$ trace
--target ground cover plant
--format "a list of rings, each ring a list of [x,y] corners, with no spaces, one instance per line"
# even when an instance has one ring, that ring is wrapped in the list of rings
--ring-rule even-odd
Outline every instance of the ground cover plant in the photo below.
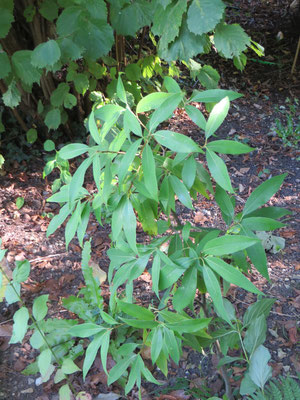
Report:
[[[82,162],[67,184],[63,185],[49,200],[61,204],[61,211],[52,220],[48,228],[49,236],[70,216],[65,228],[66,247],[76,234],[83,248],[82,269],[86,285],[77,295],[64,300],[64,306],[78,315],[80,320],[47,320],[47,296],[38,297],[33,304],[31,329],[35,331],[31,339],[32,346],[41,351],[38,361],[31,365],[28,372],[39,371],[46,381],[57,367],[55,381],[60,382],[79,369],[73,361],[84,354],[83,377],[87,374],[99,350],[105,372],[108,353],[117,363],[107,372],[109,385],[118,380],[128,394],[135,384],[140,388],[142,378],[158,384],[143,360],[143,350],[151,347],[151,360],[167,375],[169,358],[178,363],[183,345],[192,347],[199,351],[210,344],[221,357],[219,366],[223,373],[227,397],[233,397],[224,366],[237,361],[246,363],[247,371],[241,385],[241,394],[250,394],[263,387],[270,377],[269,352],[263,345],[266,334],[266,319],[274,300],[260,297],[244,316],[242,322],[236,318],[233,307],[225,297],[231,283],[260,296],[264,295],[244,276],[252,268],[246,257],[264,277],[268,278],[265,250],[254,232],[274,230],[283,226],[279,219],[289,212],[279,207],[262,207],[279,189],[286,175],[275,176],[264,182],[251,193],[241,212],[235,213],[235,195],[225,163],[217,153],[239,155],[254,150],[247,145],[231,140],[214,140],[218,129],[226,118],[231,101],[241,96],[235,92],[220,90],[196,91],[188,99],[173,79],[167,77],[164,81],[165,91],[148,95],[138,102],[135,113],[128,103],[128,95],[119,77],[117,86],[116,101],[92,111],[88,121],[88,128],[92,139],[89,145],[78,143],[69,144],[59,151],[59,158],[63,160],[81,157]],[[94,213],[99,223],[110,223],[112,246],[108,252],[111,262],[109,270],[110,294],[109,299],[104,299],[88,264],[91,245],[84,240],[90,213]],[[182,225],[176,216],[176,206],[179,202],[190,210],[197,195],[214,196],[221,210],[225,229],[210,229],[193,226],[189,223]],[[167,120],[177,107],[184,108],[191,119],[201,129],[203,140],[201,146],[181,133],[159,128],[160,124]],[[153,301],[147,306],[135,305],[134,282],[146,269],[152,274]],[[12,282],[7,285],[5,296],[9,304],[19,300],[20,282],[28,278],[30,263],[22,262],[16,266]],[[21,341],[25,335],[30,314],[24,305],[15,315],[12,342]],[[84,187],[85,174],[91,166],[95,185],[90,192]],[[60,390],[61,399],[70,398],[72,386],[68,378]],[[145,242],[139,242],[136,234],[137,220],[150,238]],[[194,103],[209,103],[211,111],[207,120]],[[241,351],[235,359],[227,355],[228,348],[240,347]],[[205,158],[210,172],[202,166]],[[90,338],[88,346],[81,339]],[[195,307],[195,295],[200,307]]]

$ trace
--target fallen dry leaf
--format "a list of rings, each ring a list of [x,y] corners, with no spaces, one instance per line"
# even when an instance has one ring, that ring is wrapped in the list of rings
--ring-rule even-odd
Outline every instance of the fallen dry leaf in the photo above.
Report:
[[[12,334],[12,325],[6,324],[2,324],[4,325],[0,325],[0,337],[10,337]]]
[[[89,261],[89,265],[92,269],[93,271],[93,274],[94,278],[98,278],[100,284],[104,283],[106,280],[107,276],[106,272],[101,269],[99,266],[97,266],[99,265],[91,260]]]
[[[197,223],[202,223],[207,221],[207,217],[201,212],[197,212],[194,217],[194,221],[197,225]]]

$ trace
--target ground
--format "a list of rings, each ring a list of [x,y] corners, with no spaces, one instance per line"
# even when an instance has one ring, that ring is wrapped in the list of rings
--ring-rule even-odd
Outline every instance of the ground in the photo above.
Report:
[[[262,182],[272,176],[284,173],[288,174],[280,191],[271,199],[270,204],[288,208],[292,214],[286,220],[287,225],[275,234],[285,239],[285,248],[277,254],[268,254],[270,282],[253,272],[250,279],[270,297],[277,299],[268,319],[268,334],[266,345],[271,352],[274,375],[287,374],[294,376],[300,371],[300,360],[296,350],[297,340],[297,322],[299,318],[300,300],[299,228],[300,224],[298,195],[300,182],[299,150],[283,146],[281,140],[272,134],[275,121],[280,115],[275,106],[286,106],[286,99],[299,98],[300,88],[297,72],[291,76],[290,70],[298,38],[293,33],[287,11],[287,1],[258,2],[237,1],[231,10],[231,17],[242,24],[255,41],[262,43],[267,50],[264,65],[253,52],[253,61],[249,61],[245,72],[241,73],[233,69],[231,61],[208,59],[221,73],[221,87],[242,92],[244,97],[233,102],[227,120],[218,133],[219,138],[235,138],[257,149],[248,155],[224,157],[235,187],[239,190],[239,207],[253,190]],[[42,178],[44,161],[41,157],[33,161],[11,164],[0,178],[0,236],[7,251],[6,266],[12,270],[15,260],[27,259],[31,261],[32,273],[29,280],[22,285],[22,292],[27,304],[31,304],[35,296],[50,293],[49,316],[64,316],[60,298],[76,293],[82,282],[80,267],[80,249],[76,241],[70,242],[69,251],[65,249],[63,228],[46,239],[46,230],[49,222],[48,213],[57,213],[58,207],[45,202],[51,193],[52,175],[48,181]],[[0,399],[25,399],[56,400],[59,386],[50,381],[42,385],[38,377],[24,377],[20,372],[37,356],[26,337],[22,345],[8,345],[13,313],[18,306],[6,306],[2,302],[0,320]],[[174,400],[188,398],[182,389],[210,387],[212,394],[224,394],[223,382],[217,371],[215,358],[206,353],[200,355],[186,348],[179,366],[172,365],[168,380],[153,370],[154,375],[165,382],[165,392],[156,392],[157,388],[145,386],[143,399],[157,398]],[[215,203],[199,197],[192,212],[184,208],[179,208],[180,218],[203,226],[216,225],[221,219]],[[109,245],[108,227],[100,228],[93,220],[86,231],[92,239],[93,259],[103,270],[107,270],[108,262],[106,251]],[[107,388],[103,375],[94,366],[84,384],[78,376],[74,378],[74,386],[95,396],[100,393],[119,392],[117,387]],[[178,110],[170,122],[170,128],[190,136],[201,143],[202,138],[198,129],[187,117],[185,113]],[[253,295],[232,287],[228,294],[240,317],[255,299]],[[148,275],[144,273],[137,283],[136,292],[139,297],[150,291]],[[25,199],[24,205],[19,211],[15,203],[18,196]],[[244,370],[235,367],[235,378],[242,374]],[[279,42],[275,36],[282,31],[283,39]],[[103,289],[108,289],[104,282]]]

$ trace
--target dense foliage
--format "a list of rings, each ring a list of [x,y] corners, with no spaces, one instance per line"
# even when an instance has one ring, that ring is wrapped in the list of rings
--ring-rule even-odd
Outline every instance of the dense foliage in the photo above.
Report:
[[[137,103],[141,98],[141,91],[154,91],[153,84],[148,79],[165,71],[172,74],[179,74],[174,61],[183,61],[190,70],[193,78],[198,78],[207,89],[216,87],[220,75],[211,67],[193,59],[197,55],[209,52],[213,48],[220,56],[233,59],[236,66],[241,69],[245,66],[246,58],[244,51],[250,46],[256,51],[260,51],[238,24],[229,25],[225,21],[225,3],[220,0],[195,0],[191,1],[173,0],[60,0],[25,1],[2,0],[0,6],[0,89],[5,106],[12,108],[16,117],[25,131],[30,130],[29,143],[37,139],[37,128],[45,123],[49,130],[54,130],[63,124],[67,133],[72,134],[67,121],[70,114],[81,121],[88,115],[91,109],[91,101],[103,101],[103,92],[111,97],[115,93],[117,73],[124,70],[126,78],[125,87]],[[27,114],[25,120],[16,108],[19,104]]]
[[[108,385],[118,380],[128,394],[135,384],[140,389],[142,378],[158,384],[144,362],[145,350],[150,347],[151,361],[167,376],[170,357],[175,363],[179,362],[183,346],[189,346],[199,351],[204,347],[213,346],[221,358],[219,365],[223,372],[227,397],[233,397],[224,366],[237,361],[245,364],[247,371],[241,384],[240,394],[251,394],[264,387],[271,375],[269,351],[263,345],[267,332],[266,318],[275,300],[262,298],[263,294],[245,275],[253,266],[268,279],[267,259],[261,240],[256,236],[257,231],[271,231],[284,226],[279,220],[289,212],[279,207],[262,207],[279,189],[286,175],[276,176],[263,183],[252,192],[240,213],[235,211],[235,193],[225,164],[219,154],[239,155],[254,150],[247,145],[231,140],[215,140],[216,133],[227,115],[231,101],[241,96],[236,92],[216,89],[193,93],[188,99],[175,81],[168,76],[164,81],[165,91],[150,94],[138,101],[135,113],[129,103],[130,96],[119,76],[115,100],[109,104],[93,109],[87,124],[91,137],[90,144],[74,143],[64,146],[46,166],[46,174],[57,164],[64,164],[70,159],[80,157],[81,162],[76,171],[49,200],[61,204],[60,212],[51,221],[46,234],[50,235],[69,218],[65,227],[66,247],[76,235],[82,248],[82,271],[86,285],[79,293],[64,300],[64,306],[84,321],[46,319],[48,298],[45,294],[34,301],[32,315],[24,304],[14,317],[14,328],[11,343],[22,341],[28,327],[34,330],[30,344],[41,352],[37,361],[26,370],[30,373],[40,372],[44,381],[48,380],[56,368],[55,383],[67,379],[60,392],[61,399],[69,399],[72,388],[68,375],[80,370],[73,361],[85,354],[82,372],[85,378],[99,351],[104,370],[108,375]],[[91,243],[84,238],[91,212],[100,224],[107,223],[111,226],[111,248],[107,251],[111,262],[107,276],[110,283],[110,299],[102,298],[99,282],[89,265]],[[222,213],[224,228],[207,228],[189,223],[182,224],[176,214],[179,205],[193,210],[193,201],[199,196],[214,197]],[[161,123],[167,121],[177,107],[184,109],[201,133],[199,144],[181,133],[161,128]],[[249,308],[241,320],[237,318],[234,308],[225,296],[231,283],[259,296],[258,301]],[[6,300],[10,304],[20,300],[20,283],[28,278],[30,266],[28,262],[18,262],[14,272],[13,279],[7,286],[5,294]],[[146,269],[152,276],[152,300],[150,304],[137,304],[134,291],[134,282]],[[195,103],[215,103],[207,120]],[[89,193],[84,184],[88,168],[92,171],[94,186]],[[137,220],[149,237],[147,241],[137,240]],[[115,360],[115,366],[106,372],[108,353]],[[229,357],[228,350],[240,348],[238,357]],[[89,338],[89,344],[85,349],[83,338]],[[209,172],[204,168],[205,159]]]

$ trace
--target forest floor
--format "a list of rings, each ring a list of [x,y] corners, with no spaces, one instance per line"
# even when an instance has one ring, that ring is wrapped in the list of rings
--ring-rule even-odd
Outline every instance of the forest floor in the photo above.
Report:
[[[282,374],[296,377],[300,370],[300,357],[297,351],[297,323],[299,319],[300,301],[299,193],[300,177],[299,149],[284,147],[280,139],[274,133],[275,119],[280,118],[284,124],[287,117],[276,109],[289,111],[287,99],[293,102],[300,94],[299,73],[289,74],[298,38],[292,34],[285,9],[288,1],[256,2],[236,1],[237,6],[231,10],[232,20],[241,23],[254,40],[262,44],[266,50],[266,56],[261,60],[254,54],[243,73],[236,71],[230,61],[207,59],[221,74],[221,87],[241,92],[245,96],[232,103],[228,117],[217,136],[221,138],[235,138],[248,144],[257,150],[244,156],[227,156],[223,158],[229,170],[234,186],[238,188],[240,205],[244,202],[255,187],[272,176],[284,173],[288,174],[279,192],[271,199],[269,204],[288,208],[292,213],[286,220],[287,225],[274,234],[285,238],[285,249],[275,254],[268,253],[270,283],[253,270],[251,277],[252,282],[270,297],[277,299],[268,319],[268,334],[266,344],[272,356],[271,362],[274,376]],[[64,240],[64,228],[60,229],[47,239],[46,230],[49,223],[48,213],[57,213],[58,206],[45,202],[51,194],[51,182],[55,176],[50,176],[49,181],[42,179],[43,158],[28,161],[14,162],[4,169],[4,173],[0,178],[0,236],[7,251],[6,258],[7,266],[13,270],[15,260],[29,259],[32,266],[32,275],[22,286],[22,295],[28,305],[39,294],[49,294],[49,316],[65,316],[61,304],[61,299],[77,292],[82,282],[79,245],[74,239],[66,252]],[[38,376],[25,376],[20,373],[37,355],[31,347],[27,336],[21,345],[9,345],[13,313],[18,309],[16,305],[8,306],[1,302],[0,307],[0,399],[19,399],[56,400],[59,386],[55,385],[52,379],[43,384]],[[217,371],[215,357],[208,353],[200,354],[186,348],[178,367],[172,364],[168,378],[164,378],[159,371],[152,371],[156,377],[165,382],[163,389],[144,386],[143,399],[170,400],[200,398],[192,395],[190,390],[207,387],[212,395],[222,395],[224,391],[223,382]],[[107,387],[105,376],[95,365],[91,370],[85,382],[75,375],[73,383],[76,389],[88,391],[95,399],[113,400],[120,398],[118,386]],[[192,211],[179,207],[180,218],[204,226],[215,226],[222,220],[215,202],[199,197]],[[87,232],[92,239],[93,260],[102,270],[107,271],[109,261],[106,254],[109,244],[109,231],[91,220]],[[177,110],[170,122],[170,129],[189,135],[196,141],[201,141],[199,130],[188,118],[184,112]],[[255,301],[255,296],[232,287],[228,295],[235,306],[238,316],[242,316],[249,305]],[[149,274],[144,273],[138,281],[135,290],[137,297],[150,293]],[[237,386],[243,373],[243,368],[234,367],[231,379],[233,386]],[[19,210],[16,206],[17,197],[25,198],[24,206]],[[279,41],[275,37],[280,30],[283,34],[283,39]],[[134,392],[128,399],[136,399]],[[299,105],[294,118],[300,113]],[[104,283],[102,289],[107,290],[108,286]]]

